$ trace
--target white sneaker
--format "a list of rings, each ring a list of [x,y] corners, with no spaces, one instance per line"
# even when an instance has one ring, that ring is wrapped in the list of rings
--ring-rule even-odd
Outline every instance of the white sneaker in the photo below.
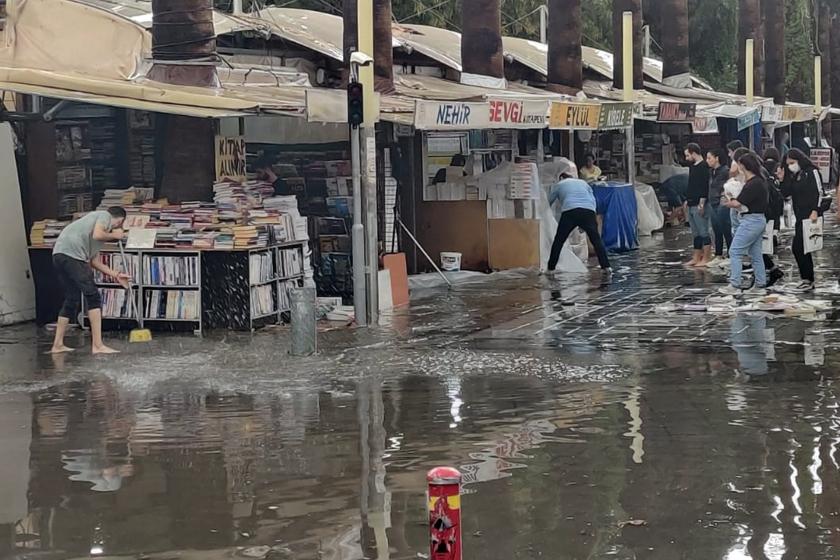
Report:
[[[754,287],[745,291],[743,295],[755,297],[757,296],[762,297],[767,295],[768,293],[767,289],[759,287]]]
[[[724,295],[738,296],[742,295],[743,291],[739,288],[737,288],[729,284],[728,285],[719,289],[718,292]]]
[[[815,286],[813,282],[804,281],[794,287],[788,288],[786,291],[790,293],[807,293],[813,291]]]

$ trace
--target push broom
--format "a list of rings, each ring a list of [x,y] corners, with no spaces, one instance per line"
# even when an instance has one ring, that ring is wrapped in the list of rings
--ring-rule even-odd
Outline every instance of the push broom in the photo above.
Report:
[[[150,342],[152,338],[151,330],[142,328],[135,328],[130,331],[129,340],[130,343],[137,343]],[[130,278],[128,282],[129,311],[140,327],[140,321],[139,310],[133,295],[133,288]],[[128,275],[127,267],[127,263],[122,240],[118,241],[121,257],[122,270],[124,274]]]

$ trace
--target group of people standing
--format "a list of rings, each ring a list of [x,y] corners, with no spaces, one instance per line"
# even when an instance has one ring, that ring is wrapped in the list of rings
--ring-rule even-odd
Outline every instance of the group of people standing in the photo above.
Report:
[[[763,157],[744,147],[740,141],[733,141],[726,149],[711,149],[704,155],[699,145],[692,143],[687,146],[684,154],[689,166],[688,186],[685,198],[689,223],[693,236],[693,255],[687,267],[730,266],[730,283],[722,292],[739,295],[747,287],[743,281],[744,259],[748,256],[755,277],[751,289],[761,290],[771,287],[784,277],[784,272],[774,263],[773,256],[778,247],[777,236],[784,212],[785,200],[790,198],[796,223],[792,249],[798,265],[802,283],[785,291],[803,293],[813,290],[815,281],[813,257],[804,250],[803,221],[816,222],[825,210],[821,178],[818,170],[805,153],[798,149],[788,150],[784,162],[776,147],[765,150]],[[772,236],[773,251],[764,251],[765,239]],[[725,247],[729,253],[729,259],[725,255]]]

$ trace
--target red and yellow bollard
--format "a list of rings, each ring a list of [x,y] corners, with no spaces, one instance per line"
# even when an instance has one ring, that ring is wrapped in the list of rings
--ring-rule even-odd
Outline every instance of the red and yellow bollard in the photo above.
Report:
[[[428,501],[430,533],[430,560],[462,560],[461,515],[461,497],[460,493],[462,476],[458,470],[450,467],[438,467],[428,472],[427,477],[429,503]]]

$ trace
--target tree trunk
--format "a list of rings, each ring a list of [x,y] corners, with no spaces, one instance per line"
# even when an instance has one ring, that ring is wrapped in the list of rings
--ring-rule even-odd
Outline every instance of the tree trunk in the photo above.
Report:
[[[500,78],[504,78],[504,62],[501,31],[501,19],[500,0],[462,0],[462,34],[461,49],[462,69],[464,73]]]
[[[831,104],[835,107],[840,107],[840,33],[836,32],[831,34],[830,46],[831,56]],[[840,147],[840,117],[834,117],[832,121],[832,145],[836,147]],[[833,13],[832,26],[836,29],[836,25],[840,24],[840,15]]]
[[[690,74],[688,0],[661,0],[661,33],[663,56],[663,76],[665,84],[677,87],[687,87],[691,85]]]
[[[623,12],[628,11],[633,12],[633,89],[643,89],[644,85],[643,62],[643,57],[642,0],[613,0],[613,33],[614,71],[613,82],[616,89],[623,89],[623,64],[622,53],[623,47],[622,26]]]
[[[213,21],[213,5],[211,0],[152,0],[152,56],[156,61],[149,73],[149,79],[179,85],[214,87],[219,85],[215,64],[216,52],[216,39]],[[178,64],[179,60],[183,62],[197,60],[207,61],[203,64]]]
[[[582,89],[582,33],[581,0],[549,0],[548,31],[548,81],[550,89],[563,93],[575,94]]]
[[[765,94],[772,97],[775,104],[781,105],[785,103],[786,94],[785,73],[786,64],[785,45],[785,11],[784,0],[763,0],[762,4],[765,14],[765,53],[766,57],[765,74]]]
[[[831,12],[828,5],[825,1],[820,1],[818,11],[818,48],[822,57],[821,64],[822,105],[825,106],[831,104],[832,94],[832,64],[831,41]],[[828,139],[832,138],[832,119],[828,118],[823,123],[823,135]]]
[[[376,90],[385,93],[390,93],[394,90],[393,69],[392,22],[392,7],[391,0],[373,0],[374,23],[374,69]]]
[[[754,77],[755,93],[758,94],[760,90],[760,78],[761,54],[759,49],[760,29],[761,21],[759,0],[739,0],[738,45],[738,91],[741,95],[746,93],[746,39],[754,39]]]

